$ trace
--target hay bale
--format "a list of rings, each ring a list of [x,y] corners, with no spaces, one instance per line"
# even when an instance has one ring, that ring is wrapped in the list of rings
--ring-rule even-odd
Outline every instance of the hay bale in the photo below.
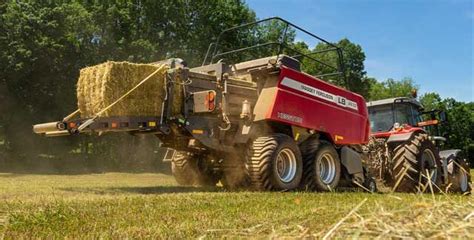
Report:
[[[162,65],[154,64],[137,64],[126,62],[115,62],[109,61],[101,64],[85,68],[80,71],[80,76],[77,85],[77,90],[78,106],[83,118],[91,117],[115,101],[160,67]],[[160,116],[163,99],[165,95],[164,84],[166,71],[169,67],[164,67],[160,72],[156,74],[132,93],[107,111],[100,115],[101,117],[120,116]],[[177,115],[181,110],[182,102],[182,91],[179,85],[174,88],[174,94],[172,112]]]

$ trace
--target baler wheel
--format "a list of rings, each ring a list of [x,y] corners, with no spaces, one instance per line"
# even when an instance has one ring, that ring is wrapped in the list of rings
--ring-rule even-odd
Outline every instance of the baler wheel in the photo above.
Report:
[[[171,164],[172,173],[175,178],[176,182],[180,185],[189,186],[215,186],[218,180],[214,175],[205,168],[199,164],[199,158],[194,158],[190,155],[185,152],[176,151]]]
[[[425,189],[425,191],[430,191],[428,185],[429,184],[428,179],[431,175],[431,183],[438,185],[440,180],[440,157],[435,145],[430,141],[427,134],[421,133],[414,134],[409,140],[400,144],[394,148],[392,159],[393,164],[391,178],[392,187],[396,187],[395,191],[400,192],[417,192],[421,189]],[[433,191],[437,191],[437,188],[433,186]]]
[[[321,143],[317,151],[312,155],[307,157],[305,160],[304,176],[302,184],[303,188],[309,190],[327,191],[331,191],[335,189],[339,183],[341,171],[339,156],[337,152],[331,144],[322,140]]]
[[[247,167],[252,187],[257,190],[274,190],[278,191],[285,190],[293,190],[299,186],[302,176],[303,167],[301,154],[297,144],[292,138],[284,134],[274,134],[272,135],[258,138],[250,145],[247,158]]]

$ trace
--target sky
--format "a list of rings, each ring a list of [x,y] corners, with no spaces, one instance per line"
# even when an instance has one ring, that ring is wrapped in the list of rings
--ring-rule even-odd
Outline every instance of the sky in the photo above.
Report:
[[[353,42],[362,46],[366,56],[365,66],[368,76],[375,77],[380,81],[392,78],[397,80],[407,77],[412,78],[420,87],[419,95],[430,91],[438,93],[444,98],[451,97],[459,101],[474,101],[474,63],[473,58],[474,52],[473,27],[474,17],[473,0],[331,0],[246,0],[248,6],[255,11],[259,19],[275,16],[281,17],[330,41],[335,42],[345,37]],[[309,40],[306,36],[298,34],[296,39]],[[309,42],[310,47],[316,43]]]

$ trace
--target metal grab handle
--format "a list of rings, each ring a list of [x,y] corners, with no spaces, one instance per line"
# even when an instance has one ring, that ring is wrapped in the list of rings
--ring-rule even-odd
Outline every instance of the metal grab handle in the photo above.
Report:
[[[63,122],[69,121],[71,119],[75,116],[80,113],[80,109],[77,109],[77,110],[67,116],[63,118]]]

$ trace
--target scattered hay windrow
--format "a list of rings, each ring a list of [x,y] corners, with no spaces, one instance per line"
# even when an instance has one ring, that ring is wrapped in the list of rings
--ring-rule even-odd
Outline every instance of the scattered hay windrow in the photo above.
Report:
[[[308,219],[302,222],[280,223],[269,220],[252,228],[240,229],[216,229],[208,230],[206,234],[217,233],[216,236],[224,236],[228,238],[236,238],[249,236],[255,238],[277,238],[344,239],[348,238],[377,239],[423,239],[428,238],[437,239],[441,238],[468,239],[474,239],[474,202],[468,199],[464,204],[449,198],[433,201],[422,196],[416,201],[408,200],[406,195],[402,198],[390,194],[386,197],[392,197],[400,201],[400,207],[388,206],[378,201],[372,203],[368,209],[362,209],[365,199],[356,206],[330,228],[321,230],[313,228],[314,222],[321,220],[316,217]]]
[[[77,85],[77,90],[78,106],[83,118],[91,117],[115,101],[145,78],[158,69],[162,65],[154,64],[138,64],[126,62],[115,62],[109,61],[101,64],[85,68],[80,71],[80,76]],[[156,74],[122,101],[101,115],[101,117],[116,116],[157,116],[161,115],[162,102],[165,96],[165,77],[168,67],[164,67],[161,71]],[[172,109],[175,114],[181,110],[182,100],[182,91],[178,84],[174,89],[174,95],[172,103]]]

